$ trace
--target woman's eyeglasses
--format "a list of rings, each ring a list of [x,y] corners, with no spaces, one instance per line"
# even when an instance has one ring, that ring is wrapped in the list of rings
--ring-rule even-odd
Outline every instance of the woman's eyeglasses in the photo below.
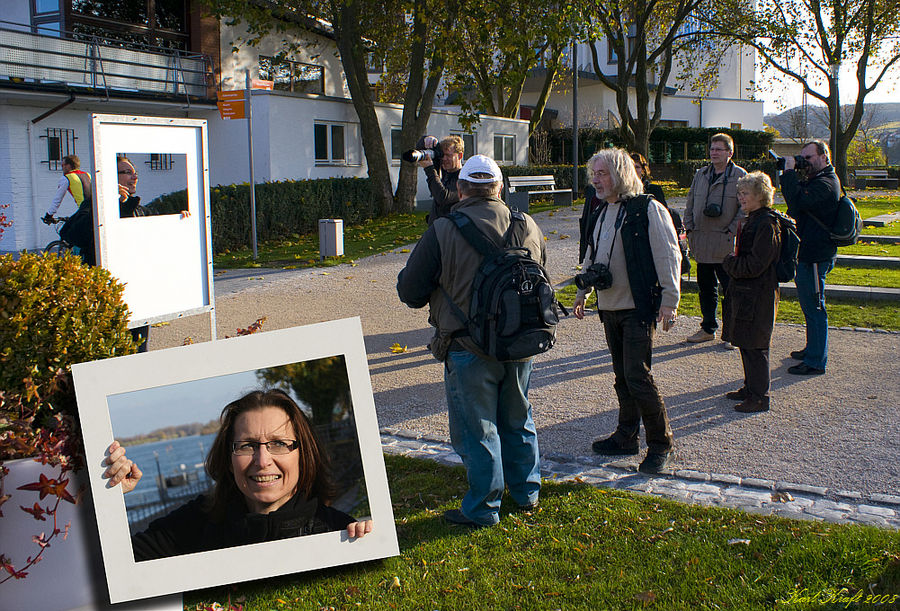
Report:
[[[262,446],[266,446],[268,453],[272,455],[284,455],[293,451],[299,447],[299,441],[293,440],[273,440],[268,442],[248,441],[236,441],[232,442],[232,451],[234,455],[243,456],[249,456],[254,454]]]

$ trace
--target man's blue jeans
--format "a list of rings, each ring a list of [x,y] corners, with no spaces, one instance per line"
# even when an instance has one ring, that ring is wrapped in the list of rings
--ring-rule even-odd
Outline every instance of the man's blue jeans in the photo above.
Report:
[[[826,367],[828,341],[827,337],[828,323],[824,289],[826,274],[834,267],[835,259],[814,263],[798,262],[795,280],[798,300],[806,321],[806,342],[804,364],[824,371]]]
[[[451,351],[445,362],[445,387],[449,411],[449,425],[453,448],[461,457],[466,468],[469,488],[460,506],[464,515],[479,524],[490,525],[499,522],[499,510],[505,485],[514,501],[522,507],[537,502],[540,485],[540,469],[537,436],[527,395],[533,361],[515,362],[497,362],[483,359],[467,351]]]

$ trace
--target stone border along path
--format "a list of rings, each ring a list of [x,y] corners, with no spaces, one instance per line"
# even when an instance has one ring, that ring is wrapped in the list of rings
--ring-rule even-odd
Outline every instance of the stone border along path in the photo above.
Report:
[[[542,478],[560,481],[570,481],[664,497],[685,503],[740,509],[749,513],[804,520],[863,524],[900,530],[900,495],[873,494],[866,497],[857,492],[762,479],[687,470],[676,470],[670,475],[650,476],[637,472],[633,464],[624,461],[604,462],[600,458],[557,454],[543,454],[541,462]],[[445,438],[385,426],[381,431],[384,453],[429,460],[452,466],[462,465],[461,460]]]

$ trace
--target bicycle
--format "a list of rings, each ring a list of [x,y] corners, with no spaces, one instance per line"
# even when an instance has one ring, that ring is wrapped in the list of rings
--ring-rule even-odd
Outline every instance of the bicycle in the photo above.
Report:
[[[55,255],[60,257],[71,251],[73,247],[70,244],[60,237],[60,238],[49,243],[44,249],[44,253]],[[54,228],[58,236],[63,224],[71,217],[52,217],[51,225],[54,225]]]

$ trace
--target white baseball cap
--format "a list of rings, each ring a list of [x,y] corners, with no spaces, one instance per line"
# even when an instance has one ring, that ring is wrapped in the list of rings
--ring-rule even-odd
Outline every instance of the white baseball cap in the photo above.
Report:
[[[469,158],[463,166],[461,170],[458,178],[473,183],[490,183],[503,180],[500,168],[494,160],[487,156],[478,154]],[[474,174],[488,174],[490,178],[480,177],[475,177]]]

